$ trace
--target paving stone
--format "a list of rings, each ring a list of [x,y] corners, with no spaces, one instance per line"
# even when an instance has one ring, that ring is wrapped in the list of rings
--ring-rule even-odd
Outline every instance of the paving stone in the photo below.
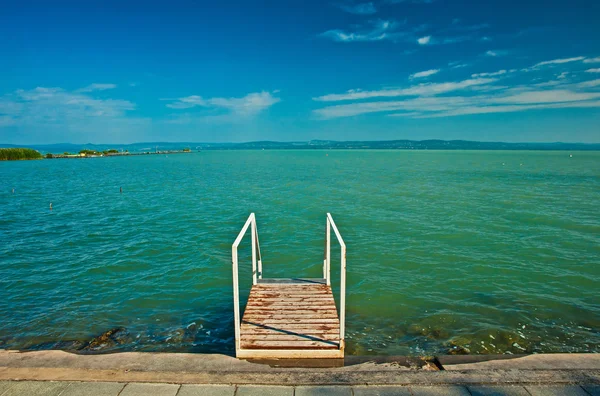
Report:
[[[1,396],[57,396],[71,383],[67,382],[32,381],[31,381],[14,381],[8,389]]]
[[[180,385],[168,384],[140,383],[129,383],[123,389],[119,396],[148,396],[152,395],[163,396],[175,396],[180,388]]]
[[[535,385],[533,386],[526,386],[526,388],[532,396],[588,396],[590,395],[579,386],[575,385],[551,386],[539,386]]]
[[[321,396],[319,395],[328,396],[352,396],[352,388],[348,386],[298,386],[295,390],[295,396]]]
[[[472,396],[530,396],[526,389],[522,386],[509,386],[468,386],[468,390],[470,391]]]
[[[182,385],[176,396],[234,396],[235,392],[235,386],[221,385]]]
[[[584,385],[582,386],[590,395],[595,396],[600,396],[600,385]]]
[[[59,395],[62,396],[117,396],[124,387],[126,385],[123,383],[99,382],[73,382]]]
[[[4,394],[3,393],[7,391],[10,386],[12,385],[12,382],[8,381],[0,381],[0,396]]]
[[[246,385],[242,386],[238,386],[236,396],[294,396],[294,388],[291,386],[257,386]]]
[[[354,396],[406,396],[404,395],[410,396],[411,394],[409,388],[405,386],[377,386],[375,385],[371,386],[353,386]]]
[[[410,389],[414,396],[435,396],[439,395],[450,396],[471,396],[467,388],[460,386],[411,386]]]

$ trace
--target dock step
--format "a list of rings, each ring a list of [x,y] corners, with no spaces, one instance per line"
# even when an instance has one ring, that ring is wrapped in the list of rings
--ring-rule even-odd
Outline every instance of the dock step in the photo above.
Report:
[[[290,358],[304,358],[308,357],[337,358],[343,357],[343,351],[339,350],[340,332],[340,323],[331,288],[325,284],[324,279],[263,279],[252,287],[241,325],[240,338],[241,349],[238,353],[238,357],[253,358],[267,357]]]
[[[259,241],[255,214],[251,213],[232,245],[232,263],[235,343],[236,347],[236,357],[243,359],[340,359],[344,357],[346,265],[346,246],[329,212],[327,214],[322,278],[263,278],[263,264]],[[238,247],[249,229],[250,229],[252,257],[252,286],[247,304],[242,316],[240,311],[238,252]],[[340,245],[340,254],[339,313],[337,309],[331,287],[331,231],[332,229]]]

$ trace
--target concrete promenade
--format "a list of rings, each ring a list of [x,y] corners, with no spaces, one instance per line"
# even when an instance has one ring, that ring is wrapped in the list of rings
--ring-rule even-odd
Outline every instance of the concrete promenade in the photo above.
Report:
[[[261,396],[280,395],[527,395],[600,395],[600,354],[570,354],[511,356],[442,356],[435,358],[374,357],[348,357],[343,367],[329,367],[328,361],[311,361],[307,367],[283,367],[276,361],[265,364],[253,363],[222,355],[155,353],[121,353],[98,355],[82,355],[58,351],[21,352],[0,350],[0,396],[17,395],[51,395],[62,396],[85,395],[96,396],[171,395],[175,396],[208,395],[257,395]]]

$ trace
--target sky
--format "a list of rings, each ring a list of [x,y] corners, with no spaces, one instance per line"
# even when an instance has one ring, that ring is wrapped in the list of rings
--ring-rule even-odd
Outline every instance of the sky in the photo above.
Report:
[[[130,143],[148,141],[212,142],[340,140],[445,139],[522,142],[600,142],[600,0],[501,0],[241,1],[94,1],[3,1],[0,14],[0,144],[105,143]]]

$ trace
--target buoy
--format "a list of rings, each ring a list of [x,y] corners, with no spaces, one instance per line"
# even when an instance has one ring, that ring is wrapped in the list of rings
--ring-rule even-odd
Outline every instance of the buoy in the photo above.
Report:
[[[571,153],[569,156],[571,159],[573,157]]]
[[[51,211],[53,209],[52,204],[51,202],[49,207]]]

